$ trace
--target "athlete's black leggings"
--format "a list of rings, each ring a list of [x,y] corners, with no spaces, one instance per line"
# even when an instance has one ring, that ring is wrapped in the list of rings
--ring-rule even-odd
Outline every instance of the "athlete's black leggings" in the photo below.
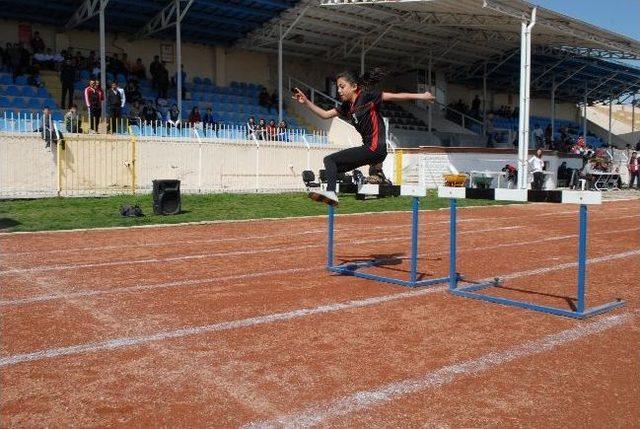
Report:
[[[342,173],[350,171],[362,166],[381,163],[387,156],[387,152],[374,152],[364,145],[362,146],[345,149],[327,156],[324,160],[327,184],[327,191],[335,191],[337,178],[338,173]]]

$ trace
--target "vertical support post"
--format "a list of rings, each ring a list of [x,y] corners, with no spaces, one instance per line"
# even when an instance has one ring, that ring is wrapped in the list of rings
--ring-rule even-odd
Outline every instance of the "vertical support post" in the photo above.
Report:
[[[634,94],[632,102],[632,124],[631,126],[632,138],[635,131],[635,111],[636,99],[636,95]]]
[[[283,114],[282,110],[283,106],[283,90],[282,86],[283,82],[283,36],[282,23],[280,23],[279,26],[278,54],[278,118],[279,122],[283,120]]]
[[[449,264],[449,289],[452,290],[457,287],[457,279],[456,256],[456,244],[457,236],[456,238],[457,228],[457,212],[456,214],[457,200],[452,198],[449,200],[450,206],[450,241]]]
[[[183,84],[182,79],[182,63],[181,40],[181,21],[180,0],[175,0],[176,8],[176,80],[177,100],[178,110],[180,114],[180,118],[184,117],[183,116],[182,105],[182,88]]]
[[[432,80],[432,76],[433,58],[430,52],[428,67],[428,79],[426,87],[429,88],[430,93],[435,96],[435,91],[431,84]],[[431,133],[432,131],[433,118],[432,116],[434,104],[427,104],[428,110],[428,132]],[[431,140],[431,135],[429,137]]]
[[[483,81],[483,100],[482,104],[483,112],[483,119],[486,118],[487,106],[487,75],[488,77],[487,70],[487,63],[485,60],[484,64]]]
[[[555,131],[555,94],[556,88],[555,79],[555,75],[556,74],[552,75],[552,81],[551,104],[551,142],[548,143],[553,147],[553,142]]]
[[[361,39],[362,45],[361,58],[360,69],[360,73],[361,75],[364,74],[365,70],[365,57],[366,53],[365,46],[365,39],[363,38]]]
[[[517,189],[526,189],[526,182],[527,178],[525,173],[526,165],[526,147],[528,147],[528,142],[525,141],[524,126],[524,116],[526,112],[525,103],[525,89],[526,79],[525,74],[526,52],[527,48],[526,41],[526,23],[523,19],[521,23],[521,46],[520,51],[521,55],[520,62],[520,78],[519,101],[519,127],[518,150],[518,182]]]
[[[418,246],[418,237],[419,203],[419,197],[413,197],[412,216],[412,225],[411,248],[410,275],[410,282],[415,283],[417,279],[417,268]]]
[[[585,81],[585,88],[583,111],[583,136],[586,143],[587,123],[587,118],[588,96],[588,85]]]
[[[100,42],[100,72],[101,76],[100,79],[102,90],[106,93],[107,90],[106,85],[106,47],[105,24],[105,6],[106,8],[105,0],[100,0],[99,24]],[[108,114],[106,111],[106,96],[102,103],[102,115],[104,118]]]
[[[334,257],[333,253],[334,247],[334,215],[335,207],[329,204],[328,209],[328,237],[327,260],[327,268],[330,268],[334,266]]]
[[[56,147],[56,162],[57,184],[57,196],[60,197],[62,192],[62,161],[61,157],[62,155],[62,151],[61,144],[57,144]],[[43,126],[44,128],[44,123]]]
[[[131,133],[132,137],[131,144],[131,179],[132,195],[133,193],[135,196],[137,183],[136,167],[137,157],[136,159],[137,143],[137,139],[134,133]]]
[[[612,133],[612,110],[613,102],[614,98],[612,93],[610,97],[609,109],[609,113],[608,132],[608,143],[609,147],[611,147]],[[586,140],[586,136],[585,134],[585,138]]]
[[[587,229],[587,205],[583,204],[580,205],[579,220],[579,237],[578,260],[578,284],[577,297],[578,301],[577,306],[577,311],[580,313],[584,312],[585,306],[585,292],[586,270],[586,247],[587,239],[586,241]]]

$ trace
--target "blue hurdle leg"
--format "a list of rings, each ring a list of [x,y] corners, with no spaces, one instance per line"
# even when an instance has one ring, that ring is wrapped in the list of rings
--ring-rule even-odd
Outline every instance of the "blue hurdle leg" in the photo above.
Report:
[[[418,236],[419,205],[419,197],[413,197],[412,216],[412,226],[411,249],[410,278],[410,283],[415,283],[417,279],[417,270]]]
[[[577,296],[578,300],[577,307],[577,312],[583,313],[585,309],[586,260],[587,225],[587,206],[584,204],[580,205],[579,220],[579,235],[578,258],[578,273]]]
[[[457,212],[456,214],[457,200],[452,198],[448,201],[450,201],[450,242],[449,265],[449,289],[454,290],[457,286],[457,282],[458,278],[456,269],[456,253],[457,251],[456,246],[457,220]]]
[[[327,268],[333,267],[334,263],[333,253],[334,247],[334,206],[330,205],[328,207],[328,238],[327,261]]]

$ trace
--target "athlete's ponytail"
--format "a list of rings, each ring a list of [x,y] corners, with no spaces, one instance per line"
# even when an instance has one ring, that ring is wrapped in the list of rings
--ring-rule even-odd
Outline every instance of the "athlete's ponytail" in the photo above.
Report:
[[[345,71],[337,74],[336,79],[341,78],[345,79],[348,82],[353,85],[357,85],[363,89],[366,89],[370,87],[383,80],[386,75],[387,74],[385,70],[379,67],[376,67],[368,71],[361,75],[351,71]]]

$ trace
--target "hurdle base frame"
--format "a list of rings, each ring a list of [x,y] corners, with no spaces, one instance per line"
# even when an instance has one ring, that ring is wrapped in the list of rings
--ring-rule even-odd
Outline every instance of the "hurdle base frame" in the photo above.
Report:
[[[548,202],[568,203],[579,204],[579,223],[577,269],[578,278],[577,283],[577,304],[574,310],[566,309],[496,296],[476,292],[493,287],[501,287],[502,281],[498,276],[490,281],[469,284],[464,286],[458,286],[458,281],[463,278],[457,271],[456,265],[457,251],[457,198],[487,198],[486,191],[480,192],[463,188],[454,188],[444,187],[439,189],[439,197],[449,198],[450,208],[450,226],[449,283],[448,292],[458,296],[560,316],[577,319],[583,319],[607,312],[625,305],[626,301],[618,298],[614,301],[588,308],[586,306],[586,268],[588,204],[601,204],[601,197],[592,192],[571,192],[566,195],[562,193],[549,194],[556,199],[549,201],[547,194],[543,194],[544,191],[508,190],[504,196],[500,195],[495,199],[505,200],[528,201],[538,201],[544,197],[543,201]]]
[[[449,276],[419,280],[417,270],[419,204],[419,198],[426,195],[426,188],[418,186],[413,186],[409,187],[404,187],[402,195],[413,196],[412,213],[411,255],[410,262],[409,279],[405,280],[393,277],[390,277],[359,271],[360,269],[384,265],[385,259],[371,259],[363,261],[353,262],[347,262],[334,266],[334,226],[335,208],[329,205],[328,226],[328,235],[327,270],[337,274],[394,284],[412,288],[417,287],[424,287],[444,283],[450,283],[451,279]],[[359,187],[360,194],[374,193],[378,193],[381,188],[379,185],[367,185]],[[400,186],[392,188],[393,193],[400,191]],[[456,277],[457,281],[462,277]]]

